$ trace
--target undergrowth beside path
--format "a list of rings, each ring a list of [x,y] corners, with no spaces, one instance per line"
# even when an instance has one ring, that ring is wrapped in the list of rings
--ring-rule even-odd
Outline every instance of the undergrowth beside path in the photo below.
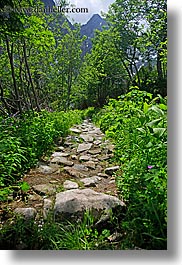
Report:
[[[137,246],[146,249],[167,249],[167,105],[166,98],[163,98],[159,95],[155,98],[149,93],[135,89],[127,94],[120,97],[119,100],[110,99],[109,103],[96,117],[97,122],[99,123],[100,127],[107,137],[112,138],[115,144],[115,159],[120,165],[122,170],[122,174],[117,174],[116,179],[117,184],[121,198],[127,203],[127,213],[122,226],[126,232],[125,241],[127,247]]]
[[[1,117],[0,132],[0,200],[6,200],[9,193],[11,193],[14,185],[17,186],[17,182],[26,171],[35,166],[38,161],[41,157],[50,153],[53,147],[54,143],[62,137],[66,136],[70,127],[74,124],[80,123],[84,115],[82,111],[76,111],[60,112],[52,112],[44,111],[36,113],[29,113],[19,117],[9,117],[5,118]],[[26,190],[29,187],[24,183],[20,183],[19,187]]]

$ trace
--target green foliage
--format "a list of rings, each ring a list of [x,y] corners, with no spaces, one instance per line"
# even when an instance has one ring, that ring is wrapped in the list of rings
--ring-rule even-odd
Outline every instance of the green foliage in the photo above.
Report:
[[[76,98],[77,102],[76,107],[79,103],[80,108],[90,107],[88,106],[102,107],[108,100],[111,96],[115,98],[126,91],[126,81],[124,81],[126,74],[125,70],[122,66],[120,58],[118,56],[118,51],[112,41],[116,34],[109,29],[102,32],[96,31],[95,33],[95,37],[92,41],[93,45],[91,54],[87,54],[80,70],[80,74],[77,81],[76,85],[77,91]]]
[[[64,112],[51,112],[43,111],[39,113],[29,114],[25,114],[20,118],[8,118],[1,121],[0,146],[0,178],[1,186],[4,187],[4,185],[11,185],[15,180],[19,179],[24,172],[31,167],[35,165],[38,160],[43,155],[51,149],[54,143],[59,137],[64,136],[68,133],[68,130],[72,124],[81,122],[82,118],[82,112],[74,110],[76,111]]]
[[[110,235],[110,230],[104,229],[102,231],[98,231],[94,226],[94,218],[89,212],[85,212],[83,220],[75,223],[67,222],[61,223],[53,222],[50,217],[46,220],[40,220],[39,222],[31,221],[25,222],[25,220],[20,217],[13,221],[13,226],[11,219],[11,223],[6,223],[0,231],[0,235],[1,239],[0,244],[1,249],[17,249],[20,244],[23,248],[29,250],[90,250],[109,249],[113,249],[112,243],[110,245],[107,239]]]
[[[167,212],[167,133],[166,100],[159,96],[152,100],[152,94],[142,91],[132,90],[117,101],[112,99],[103,111],[100,121],[101,129],[105,132],[107,136],[113,138],[116,144],[115,155],[115,159],[120,163],[123,174],[117,176],[117,183],[120,193],[121,199],[122,197],[128,206],[127,214],[123,223],[123,227],[127,230],[127,237],[134,245],[148,249],[166,249]]]
[[[117,49],[119,59],[121,63],[126,70],[129,81],[129,86],[136,85],[141,89],[156,95],[159,93],[166,97],[167,91],[166,79],[167,77],[167,22],[167,1],[165,0],[150,1],[146,0],[141,1],[131,0],[116,0],[110,7],[107,17],[108,21],[111,23],[112,27],[111,31],[114,32],[113,41]]]

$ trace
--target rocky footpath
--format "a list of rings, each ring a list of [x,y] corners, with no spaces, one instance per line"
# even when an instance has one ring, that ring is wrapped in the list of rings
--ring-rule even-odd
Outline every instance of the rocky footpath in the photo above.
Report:
[[[81,125],[77,125],[70,129],[70,133],[65,139],[61,139],[55,150],[48,159],[39,162],[37,167],[24,176],[23,180],[30,184],[30,189],[24,199],[20,198],[9,203],[8,207],[12,209],[15,213],[23,215],[26,219],[33,218],[36,220],[44,219],[50,214],[55,221],[67,220],[71,221],[82,217],[85,211],[88,210],[92,212],[96,219],[98,224],[103,222],[99,221],[105,216],[108,218],[110,213],[115,211],[122,212],[125,207],[124,203],[118,199],[114,174],[120,167],[111,163],[113,155],[114,145],[109,142],[99,128],[94,125],[87,119]]]

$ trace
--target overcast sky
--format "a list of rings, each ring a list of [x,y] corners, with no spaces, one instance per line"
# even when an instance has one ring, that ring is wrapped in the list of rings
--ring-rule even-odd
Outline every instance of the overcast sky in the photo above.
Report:
[[[73,4],[78,8],[88,8],[89,12],[85,14],[69,14],[71,20],[71,18],[75,20],[75,22],[82,23],[80,24],[85,24],[92,16],[94,14],[101,14],[101,11],[105,12],[109,11],[108,10],[109,5],[115,1],[116,0],[85,0],[87,1],[81,0],[68,0],[69,3],[70,1],[70,5]]]

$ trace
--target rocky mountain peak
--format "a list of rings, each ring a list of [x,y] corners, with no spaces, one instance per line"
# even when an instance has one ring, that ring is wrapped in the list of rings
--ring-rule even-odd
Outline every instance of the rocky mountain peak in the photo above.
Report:
[[[53,0],[42,0],[43,4],[44,2],[45,7],[51,7],[55,6],[55,4]]]
[[[107,25],[106,21],[98,14],[94,14],[87,23],[81,26],[81,35],[84,35],[90,37],[94,37],[94,33],[95,29],[102,30],[102,27]]]
[[[94,14],[86,24],[81,26],[81,36],[85,36],[84,35],[88,38],[83,42],[82,48],[83,52],[83,57],[88,51],[89,53],[92,47],[92,43],[91,39],[94,37],[94,33],[96,29],[100,31],[104,30],[103,29],[103,26],[107,26],[107,24],[105,20],[98,14]]]

